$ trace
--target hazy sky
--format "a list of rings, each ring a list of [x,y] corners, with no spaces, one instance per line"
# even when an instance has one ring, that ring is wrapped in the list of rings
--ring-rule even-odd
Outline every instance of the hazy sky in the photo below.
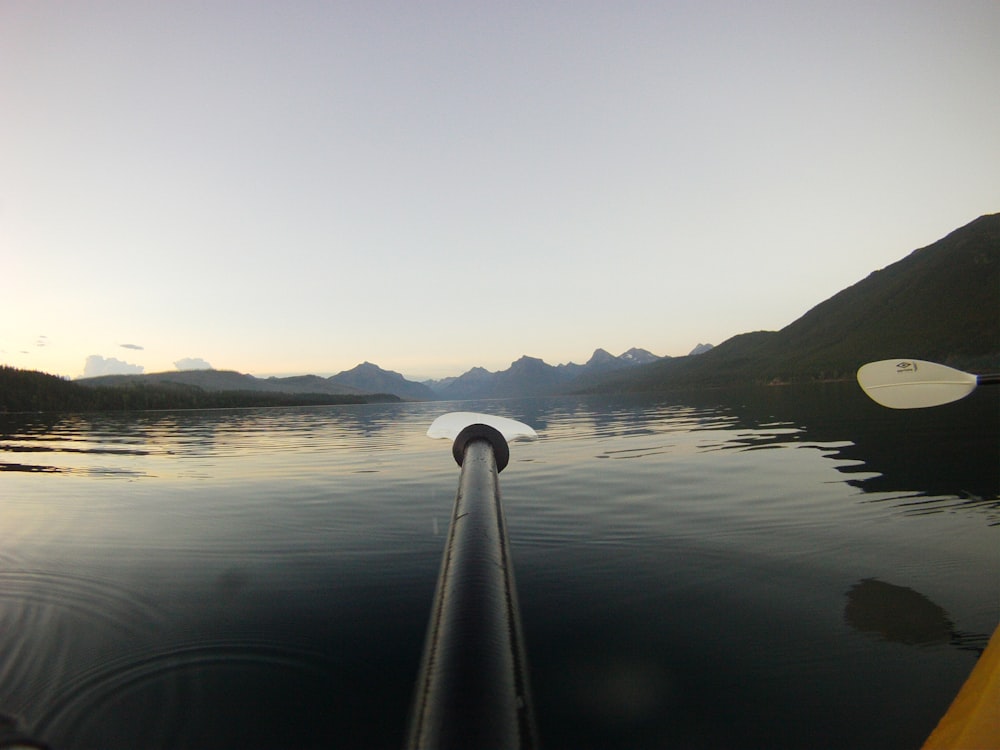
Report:
[[[525,353],[551,362],[585,361],[597,346],[618,354],[635,345],[670,356],[750,330],[781,328],[841,289],[985,213],[1000,211],[1000,3],[995,0],[575,2],[170,2],[0,0],[0,363],[78,377],[90,356],[156,371],[203,364],[257,374],[334,373],[367,360],[414,378],[460,373],[477,364],[496,371]]]

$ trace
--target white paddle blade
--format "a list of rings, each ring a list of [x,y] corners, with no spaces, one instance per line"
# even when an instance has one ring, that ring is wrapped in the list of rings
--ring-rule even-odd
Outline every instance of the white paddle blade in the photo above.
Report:
[[[962,399],[976,388],[978,376],[935,363],[917,360],[892,359],[869,363],[861,367],[856,374],[859,385],[871,399],[883,406],[895,409],[923,408],[946,404]]]
[[[427,431],[427,437],[454,440],[463,429],[472,424],[484,424],[494,428],[502,434],[505,440],[509,442],[517,440],[537,440],[537,433],[528,425],[509,418],[485,414],[469,412],[451,412],[440,416],[434,420]]]

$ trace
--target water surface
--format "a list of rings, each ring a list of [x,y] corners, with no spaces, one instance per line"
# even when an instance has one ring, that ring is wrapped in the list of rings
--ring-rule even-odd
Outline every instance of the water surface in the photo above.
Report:
[[[541,434],[536,443],[515,443],[501,481],[517,576],[540,732],[545,747],[910,748],[919,746],[951,700],[997,622],[1000,607],[1000,433],[996,395],[981,390],[962,403],[918,412],[892,412],[871,404],[851,386],[833,386],[614,399],[577,398],[105,415],[7,415],[0,422],[0,713],[56,748],[305,747],[400,747],[458,474],[448,444],[423,437],[428,424],[444,411],[488,411],[528,422]]]

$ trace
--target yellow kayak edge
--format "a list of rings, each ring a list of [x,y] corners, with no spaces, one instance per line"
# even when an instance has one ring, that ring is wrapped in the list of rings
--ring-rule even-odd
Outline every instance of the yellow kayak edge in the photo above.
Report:
[[[1000,750],[1000,625],[997,626],[985,650],[980,656],[975,666],[946,713],[923,745],[921,750]]]

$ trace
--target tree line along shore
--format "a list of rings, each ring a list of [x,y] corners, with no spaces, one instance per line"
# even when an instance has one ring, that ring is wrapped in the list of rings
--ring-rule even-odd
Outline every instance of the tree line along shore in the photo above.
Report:
[[[84,386],[51,374],[0,365],[0,413],[39,412],[141,411],[152,410],[331,405],[400,401],[398,397],[388,394],[308,394],[249,391],[207,391],[196,386],[173,383],[148,383],[136,382],[107,386]]]

